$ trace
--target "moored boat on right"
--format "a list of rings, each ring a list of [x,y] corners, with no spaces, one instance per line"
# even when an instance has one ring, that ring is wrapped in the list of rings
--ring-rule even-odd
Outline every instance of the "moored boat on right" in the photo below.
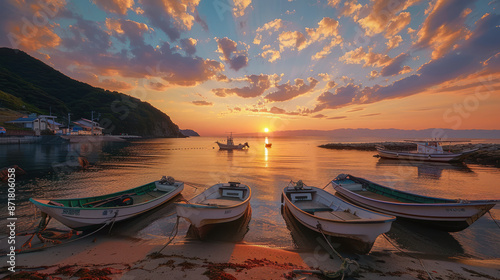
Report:
[[[365,179],[345,174],[340,174],[331,182],[338,195],[359,206],[379,212],[422,223],[449,232],[457,232],[465,229],[486,213],[497,204],[500,200],[467,200],[449,199],[424,196],[398,190],[380,185]]]
[[[455,153],[443,150],[442,141],[437,140],[425,141],[406,140],[404,141],[413,143],[417,145],[417,151],[395,151],[386,149],[382,146],[377,146],[376,148],[379,156],[382,158],[405,160],[434,161],[435,162],[455,162],[462,161],[466,157],[472,153],[478,150],[477,148],[464,151],[459,153]],[[463,141],[444,141],[449,143],[454,142],[465,142]]]

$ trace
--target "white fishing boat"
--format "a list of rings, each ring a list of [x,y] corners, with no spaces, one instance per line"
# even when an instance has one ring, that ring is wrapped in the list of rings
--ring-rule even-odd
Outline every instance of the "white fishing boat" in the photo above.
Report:
[[[296,183],[290,182],[288,186],[284,188],[282,195],[282,201],[295,219],[308,228],[314,231],[323,233],[327,235],[344,239],[352,243],[353,247],[362,253],[366,253],[370,251],[377,237],[381,234],[389,231],[392,223],[396,217],[378,213],[353,205],[326,191],[318,188],[305,186],[300,180]]]
[[[105,195],[91,197],[68,199],[44,199],[30,198],[30,201],[43,212],[57,220],[70,228],[77,230],[88,230],[109,223],[116,222],[131,218],[157,207],[173,198],[183,190],[184,186],[183,182],[177,181],[170,177],[166,178],[165,175],[161,180],[152,182],[145,185],[127,190]]]
[[[216,142],[218,145],[220,150],[237,150],[248,149],[249,147],[248,141],[243,144],[240,143],[240,144],[235,145],[234,142],[232,135],[232,133],[227,137],[227,141],[225,144],[218,141]]]
[[[331,182],[337,193],[351,202],[368,209],[402,218],[410,219],[445,231],[454,232],[465,229],[491,209],[499,201],[489,200],[471,200],[449,199],[431,197],[405,192],[380,185],[367,180],[350,175],[341,174]]]
[[[439,140],[424,141],[406,140],[404,141],[413,143],[417,145],[417,151],[394,151],[385,149],[383,146],[377,146],[376,148],[379,156],[383,158],[405,160],[433,161],[436,162],[454,162],[463,160],[465,157],[478,150],[479,149],[472,149],[464,151],[460,153],[456,153],[445,151],[443,150],[442,143],[445,142],[449,143],[454,142],[464,142],[462,141],[437,141]]]
[[[251,197],[251,189],[246,185],[236,182],[230,182],[226,183],[218,183],[207,189],[202,193],[198,195],[186,202],[176,203],[176,207],[177,215],[183,218],[196,228],[201,238],[210,230],[210,226],[217,224],[230,222],[238,219],[246,213],[249,206],[249,202]]]

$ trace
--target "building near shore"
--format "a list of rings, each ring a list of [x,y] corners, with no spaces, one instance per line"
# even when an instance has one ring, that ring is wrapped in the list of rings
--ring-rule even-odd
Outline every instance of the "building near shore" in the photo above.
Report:
[[[76,121],[73,122],[74,125],[71,134],[84,135],[103,135],[103,132],[104,128],[99,126],[99,123],[94,121],[88,120],[90,119],[81,118],[80,120]]]
[[[20,127],[24,128],[28,128],[32,129],[35,133],[35,135],[41,135],[43,131],[49,131],[54,134],[58,132],[60,124],[54,120],[58,117],[49,115],[45,115],[29,114],[31,115],[21,117],[17,119],[5,122],[6,123],[13,124]]]

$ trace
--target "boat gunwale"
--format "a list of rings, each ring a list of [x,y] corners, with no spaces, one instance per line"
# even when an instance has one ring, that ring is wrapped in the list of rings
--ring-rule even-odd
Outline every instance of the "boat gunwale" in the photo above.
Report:
[[[89,197],[78,198],[62,199],[44,199],[30,198],[29,201],[35,204],[43,205],[43,206],[52,208],[63,209],[67,208],[67,209],[90,210],[120,209],[126,209],[144,205],[162,199],[171,194],[174,193],[177,195],[181,192],[184,187],[184,183],[182,182],[176,181],[176,183],[183,183],[171,191],[149,200],[143,202],[130,205],[119,206],[99,207],[92,207],[70,206],[64,206],[54,205],[42,202],[39,200],[54,201],[76,201],[91,198],[101,197],[105,198],[114,195],[122,193],[125,194],[129,191],[133,191],[151,184],[158,182],[159,181],[154,181],[134,188],[105,195]],[[140,196],[148,194],[146,192]],[[96,200],[96,202],[100,200]]]
[[[353,176],[349,174],[347,175],[353,178],[371,183],[380,187],[401,193],[407,194],[412,196],[421,197],[429,199],[449,200],[450,203],[443,202],[439,203],[418,203],[398,202],[394,202],[383,200],[376,199],[361,195],[346,188],[336,183],[334,178],[331,182],[335,190],[339,188],[355,196],[372,201],[390,205],[403,206],[424,206],[439,207],[446,206],[450,207],[465,206],[478,206],[494,204],[500,202],[500,200],[471,200],[462,202],[458,202],[453,199],[449,199],[427,196],[412,193],[395,189],[378,184],[371,181]]]
[[[334,220],[316,216],[305,211],[301,209],[292,202],[290,200],[287,196],[285,191],[288,187],[288,186],[283,189],[282,194],[284,198],[288,202],[296,209],[301,212],[301,213],[313,218],[324,221],[336,223],[359,224],[368,224],[366,223],[375,224],[379,224],[383,223],[392,222],[396,220],[395,216],[377,212],[372,210],[360,207],[344,200],[334,195],[323,190],[326,193],[348,204],[352,207],[357,208],[363,211],[370,212],[377,215],[381,216],[385,216],[388,218],[382,219],[383,218],[377,219],[368,219],[364,218],[349,220]],[[316,189],[321,190],[321,189],[315,187],[311,187]]]

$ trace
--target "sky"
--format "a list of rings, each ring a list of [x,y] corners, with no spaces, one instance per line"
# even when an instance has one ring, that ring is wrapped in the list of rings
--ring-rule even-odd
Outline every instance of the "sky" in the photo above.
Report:
[[[500,129],[500,27],[500,0],[439,0],[435,1],[399,0],[258,1],[254,0],[49,0],[8,0],[0,2],[0,46],[20,49],[50,65],[68,76],[95,86],[124,93],[148,102],[168,115],[181,129],[192,129],[205,136],[235,133],[306,129],[371,128],[423,129],[430,128],[472,129]]]

